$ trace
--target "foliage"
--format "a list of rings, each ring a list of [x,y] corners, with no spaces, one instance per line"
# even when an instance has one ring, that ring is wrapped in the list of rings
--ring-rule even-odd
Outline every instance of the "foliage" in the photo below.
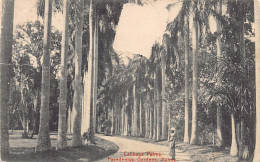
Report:
[[[30,121],[30,129],[33,129],[35,120],[35,114],[39,109],[39,102],[40,97],[36,98],[37,101],[35,101],[35,97],[39,96],[41,81],[41,61],[43,41],[43,25],[38,21],[33,22],[28,22],[22,25],[17,26],[15,35],[14,39],[13,52],[13,62],[14,66],[13,69],[15,74],[14,79],[14,88],[12,94],[16,96],[11,99],[12,111],[10,112],[17,113],[19,117],[23,115],[20,114],[25,113],[26,119]],[[60,60],[60,47],[61,35],[59,31],[53,29],[53,32],[51,34],[51,69],[50,67],[51,75],[51,97],[50,103],[51,119],[52,123],[49,128],[53,129],[57,127],[58,101],[57,103],[58,98],[57,94],[58,90],[58,75]],[[33,102],[38,102],[36,104]]]

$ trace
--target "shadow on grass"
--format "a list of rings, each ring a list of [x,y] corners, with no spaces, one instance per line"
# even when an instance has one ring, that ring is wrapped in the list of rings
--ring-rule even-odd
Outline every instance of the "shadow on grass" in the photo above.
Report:
[[[10,148],[10,155],[8,160],[6,161],[30,161],[45,162],[52,161],[56,162],[73,161],[81,160],[82,161],[92,161],[100,159],[118,151],[118,145],[117,147],[114,143],[98,138],[96,138],[96,143],[98,144],[93,145],[91,144],[87,145],[83,145],[79,147],[68,147],[62,150],[56,150],[53,146],[50,151],[46,152],[35,152],[35,148],[33,147],[14,147]]]

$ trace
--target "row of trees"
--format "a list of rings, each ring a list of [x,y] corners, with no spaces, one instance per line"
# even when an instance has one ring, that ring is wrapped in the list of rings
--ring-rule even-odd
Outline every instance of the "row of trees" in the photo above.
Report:
[[[32,127],[35,133],[39,124],[37,151],[50,150],[49,121],[56,121],[58,125],[58,136],[57,149],[66,148],[67,110],[71,116],[71,126],[73,135],[72,146],[78,146],[82,144],[81,137],[86,132],[90,137],[90,141],[94,142],[94,133],[110,120],[112,125],[111,132],[116,134],[148,137],[158,140],[166,140],[168,129],[173,126],[177,129],[176,135],[178,139],[191,144],[212,143],[220,146],[231,145],[230,155],[247,158],[248,152],[255,150],[254,160],[259,161],[258,135],[254,133],[259,129],[259,104],[255,99],[258,95],[256,89],[258,82],[258,74],[254,81],[254,69],[259,70],[255,59],[254,49],[259,50],[251,40],[245,39],[247,35],[253,34],[252,25],[255,16],[255,24],[259,25],[257,15],[258,7],[253,8],[253,1],[183,1],[183,7],[176,19],[168,24],[166,33],[163,37],[163,42],[154,44],[151,58],[147,59],[139,55],[129,60],[129,64],[125,66],[111,47],[122,6],[125,2],[99,2],[81,0],[77,1],[56,1],[48,0],[38,2],[38,14],[44,17],[44,27],[39,21],[20,26],[12,46],[13,12],[14,0],[3,0],[2,4],[1,31],[0,97],[1,109],[1,157],[4,158],[9,153],[8,130],[8,116],[20,119],[26,137],[27,128]],[[63,11],[64,22],[61,36],[59,31],[51,32],[52,11]],[[208,17],[214,16],[217,26],[216,32],[211,32]],[[31,54],[36,58],[37,66],[33,67],[30,61]],[[259,40],[258,28],[256,28],[256,44]],[[221,13],[223,8],[227,9],[225,13]],[[39,85],[39,75],[42,79]],[[139,1],[134,3],[143,4]],[[58,117],[59,121],[54,120]]]
[[[151,59],[146,59],[139,55],[130,60],[126,67],[122,62],[115,66],[112,76],[107,79],[100,89],[98,107],[110,107],[111,133],[116,134],[147,137],[159,140],[167,139],[167,129],[173,126],[177,128],[177,136],[179,140],[192,144],[213,144],[220,147],[231,146],[230,155],[237,156],[241,159],[247,159],[254,154],[256,134],[255,126],[257,122],[255,118],[256,110],[256,89],[255,74],[255,46],[250,36],[254,34],[252,27],[254,20],[254,1],[188,1],[183,3],[183,7],[176,20],[168,24],[168,32],[164,36],[162,44],[158,43],[153,46]],[[211,25],[213,20],[216,24],[215,31]],[[99,121],[102,121],[103,115],[101,115]]]
[[[94,143],[96,105],[97,95],[97,85],[101,83],[106,69],[112,69],[111,57],[117,57],[111,49],[115,26],[118,20],[119,15],[115,9],[121,8],[124,2],[108,3],[81,0],[79,1],[58,1],[46,0],[37,2],[37,8],[39,17],[37,21],[33,22],[27,22],[22,25],[17,25],[13,43],[12,40],[12,32],[9,30],[13,28],[8,23],[14,21],[10,18],[14,1],[4,1],[3,4],[2,24],[10,26],[3,29],[7,36],[1,38],[5,40],[3,46],[3,51],[7,47],[12,54],[8,54],[10,64],[8,76],[0,77],[8,80],[10,87],[4,86],[5,88],[10,89],[10,95],[5,93],[3,103],[11,106],[0,106],[6,111],[2,113],[1,123],[6,124],[2,129],[1,134],[1,155],[3,158],[8,155],[9,150],[8,145],[8,125],[13,129],[18,129],[23,128],[23,137],[26,138],[32,138],[34,134],[38,134],[37,151],[45,151],[50,149],[51,145],[49,131],[58,129],[57,149],[62,149],[67,147],[67,141],[66,134],[68,121],[70,122],[73,134],[72,145],[77,146],[82,145],[82,136],[87,134],[90,138],[90,142]],[[63,12],[63,28],[61,32],[51,26],[53,12]],[[6,57],[6,52],[1,52],[2,56]],[[6,114],[10,115],[9,123],[5,119],[9,116]],[[70,114],[72,121],[69,120],[67,114]],[[40,22],[43,17],[44,25]],[[6,68],[2,70],[6,73]],[[100,40],[98,37],[105,38]],[[98,56],[99,51],[102,55]],[[1,88],[4,91],[9,91]],[[6,31],[8,27],[9,32]]]

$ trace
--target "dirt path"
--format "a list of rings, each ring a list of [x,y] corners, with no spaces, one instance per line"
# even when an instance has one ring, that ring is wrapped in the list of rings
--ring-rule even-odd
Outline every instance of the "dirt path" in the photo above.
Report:
[[[118,152],[98,161],[99,162],[151,162],[157,162],[155,161],[161,162],[159,161],[166,162],[171,162],[174,160],[170,160],[170,158],[168,154],[169,150],[169,148],[168,147],[154,144],[147,143],[139,141],[117,137],[109,136],[105,136],[97,135],[97,136],[106,140],[108,140],[116,144],[119,148]],[[188,154],[184,153],[180,150],[176,149],[176,161],[178,162],[191,161],[191,160]]]

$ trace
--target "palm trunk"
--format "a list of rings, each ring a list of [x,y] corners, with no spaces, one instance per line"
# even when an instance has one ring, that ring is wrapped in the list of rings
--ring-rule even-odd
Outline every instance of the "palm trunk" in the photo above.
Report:
[[[194,15],[193,26],[193,35],[192,39],[193,53],[193,79],[192,96],[192,128],[191,135],[190,144],[198,144],[197,125],[197,97],[198,71],[198,63],[197,58],[199,45],[198,32],[198,24],[195,16]],[[197,5],[196,7],[194,12],[197,12]]]
[[[121,107],[121,99],[122,98],[118,97],[118,105],[117,109],[118,119],[118,127],[117,134],[120,135],[121,129],[121,111],[120,113]]]
[[[216,141],[216,145],[220,147],[223,145],[222,127],[222,111],[220,106],[217,106],[217,119],[216,123],[217,125],[216,136],[217,134]],[[217,30],[218,36],[216,41],[217,47],[217,60],[218,70],[219,72],[222,63],[221,59],[222,51],[221,34],[221,22],[217,17],[216,20],[217,26]],[[216,7],[216,11],[220,16],[222,13],[222,1],[219,1]],[[217,85],[220,86],[221,84],[221,79],[219,76],[217,79]]]
[[[187,16],[185,16],[185,29],[184,33],[185,51],[185,124],[184,139],[184,143],[189,143],[190,140],[189,135],[189,75],[188,77],[189,73],[188,71],[189,67],[189,17]]]
[[[23,132],[22,137],[27,138],[28,137],[27,132],[27,130],[26,127],[27,129],[26,125],[27,121],[26,123],[25,110],[24,111],[25,107],[26,106],[23,106],[22,119]]]
[[[115,126],[114,115],[114,108],[112,105],[112,113],[111,111],[112,115],[111,122],[112,123],[111,130],[111,135],[114,135]]]
[[[22,118],[21,116],[22,120],[23,133],[22,136],[23,138],[27,138],[28,137],[26,129],[26,114],[25,116],[26,111],[25,100],[24,101],[23,87],[21,87],[20,90],[21,96],[20,107],[22,111]]]
[[[157,101],[158,103],[157,98],[157,89],[158,91],[157,86],[157,82],[156,71],[154,74],[154,106],[153,104],[154,109],[154,113],[153,116],[154,114],[153,122],[154,120],[153,125],[153,138],[154,140],[157,139],[157,130],[156,132],[157,128],[156,130],[157,126]]]
[[[158,82],[159,78],[158,71],[159,73],[159,69],[158,67],[156,71],[157,73],[156,77],[157,81],[157,87],[156,85],[157,89],[157,133],[156,133],[157,135],[156,138],[157,136],[156,140],[160,140],[161,138],[161,101],[160,90]]]
[[[254,0],[255,26],[256,24],[255,29],[255,67],[256,85],[256,131],[255,140],[256,138],[255,145],[254,157],[253,161],[255,162],[259,162],[260,160],[260,99],[259,101],[260,95],[260,55],[260,10],[259,5],[260,7],[260,3],[258,0]]]
[[[149,112],[150,106],[146,106],[145,109],[145,138],[148,138],[149,136],[149,124],[148,126],[149,120]],[[150,100],[149,101],[150,96],[149,98],[149,92],[147,95],[147,104]]]
[[[164,52],[161,52],[161,67],[162,79],[161,77],[162,83],[162,90],[161,94],[162,100],[162,121],[161,119],[162,123],[162,139],[167,139],[167,124],[166,109],[166,105],[165,90],[166,74],[165,75],[166,65],[165,56]],[[167,51],[165,48],[165,52]]]
[[[231,145],[230,154],[232,156],[237,156],[238,152],[237,143],[236,135],[235,120],[233,112],[231,115],[231,119],[232,133],[232,141]]]
[[[122,98],[123,102],[120,109],[121,111],[121,126],[122,126],[120,131],[120,135],[124,135],[124,131],[125,127],[124,123],[125,119],[124,110],[125,112],[125,102],[124,98]]]
[[[168,140],[170,140],[170,136],[171,122],[171,110],[169,110],[168,121]]]
[[[94,77],[93,66],[95,49],[94,44],[94,38],[95,20],[95,16],[94,18],[95,12],[95,5],[93,0],[90,1],[89,14],[89,30],[90,34],[89,39],[89,47],[88,66],[88,73],[87,80],[85,80],[85,84],[84,86],[86,91],[84,93],[84,108],[83,113],[84,111],[84,117],[82,120],[82,128],[81,132],[89,132],[90,138],[91,139],[89,139],[91,143],[94,143],[94,128],[93,113],[94,115],[93,108],[93,104],[94,106],[93,99],[94,95],[93,97],[94,79],[93,81]]]
[[[87,91],[88,93],[87,80],[88,80],[87,71],[84,71],[83,82],[83,88],[84,90],[82,100],[82,113],[81,128],[81,135],[83,135],[86,131],[87,133],[88,126],[87,128],[88,123],[88,119],[89,115],[88,117],[89,111],[88,113],[86,108],[87,102],[86,104],[87,100]],[[106,120],[107,118],[107,110],[106,112]]]
[[[239,154],[238,152],[239,159],[241,159],[243,158],[244,146],[245,131],[244,112],[243,108],[241,106],[241,120],[240,125],[241,127],[239,131],[240,131],[240,135],[239,148]],[[244,30],[244,17],[243,13],[242,13],[241,17],[241,21],[240,36],[240,51],[243,57],[243,61],[242,63],[244,68],[246,68],[245,62],[246,56],[245,47]],[[245,99],[244,100],[244,104],[245,103],[249,102],[244,98],[246,98],[245,94],[241,94],[241,98]],[[244,5],[242,1],[241,8],[244,8]],[[241,11],[244,12],[244,9]],[[246,77],[248,76],[243,76]]]
[[[11,72],[10,74],[11,68],[12,60],[12,50],[13,30],[13,26],[14,4],[14,0],[2,0],[2,9],[0,35],[0,58],[1,62],[0,67],[0,117],[0,159],[5,160],[9,155],[9,131],[8,133],[9,127],[8,123],[9,109],[8,101],[9,97],[9,81],[11,78]]]
[[[41,94],[41,101],[40,118],[40,122],[38,138],[37,144],[36,151],[45,151],[50,150],[51,145],[50,141],[49,128],[49,106],[50,86],[50,51],[51,33],[51,29],[52,9],[52,0],[45,0],[44,30],[43,51],[42,75]]]
[[[123,112],[125,117],[124,126],[124,135],[127,136],[128,134],[128,119],[127,108],[129,100],[128,97],[129,99],[129,93],[128,95],[129,91],[127,89],[126,91],[125,104],[125,108],[124,112]]]
[[[58,128],[57,149],[64,149],[67,145],[66,131],[67,127],[66,119],[67,101],[67,67],[68,47],[68,31],[69,11],[69,7],[70,3],[69,0],[64,0],[63,3],[63,26],[62,33],[61,52],[61,61],[60,70],[61,68],[60,87],[59,106],[59,117]]]
[[[149,98],[150,106],[150,112],[149,116],[150,114],[149,121],[150,126],[149,133],[149,138],[152,139],[153,137],[153,112],[151,102],[151,100],[152,102],[151,97],[149,93],[150,99]]]
[[[125,123],[124,121],[125,125],[124,134],[126,137],[128,134],[128,128],[129,130],[128,125],[128,116],[126,112],[124,113],[125,115]]]
[[[137,136],[138,134],[138,116],[137,107],[137,103],[136,99],[137,101],[136,94],[136,86],[134,82],[133,89],[133,112],[132,116],[133,114],[133,119],[132,132],[132,136]]]
[[[14,0],[2,0],[2,9],[0,35],[0,58],[1,62],[0,67],[0,117],[0,159],[5,160],[9,155],[9,131],[8,133],[9,127],[8,123],[9,109],[8,101],[9,97],[9,86],[10,88],[9,82],[11,78],[11,68],[12,60],[12,50],[13,30],[13,26],[14,4]]]
[[[93,80],[94,84],[93,93],[93,130],[95,134],[96,126],[96,110],[97,94],[97,90],[98,74],[98,28],[99,30],[98,23],[98,17],[96,17],[95,22],[94,44],[94,54],[93,71],[94,71],[93,78],[94,76]],[[97,11],[96,12],[97,14]]]
[[[72,133],[72,129],[71,128],[72,122],[71,118],[72,112],[69,107],[68,109],[67,122],[67,133]]]
[[[82,83],[81,78],[82,78],[81,74],[82,54],[82,44],[83,24],[83,12],[84,0],[80,0],[77,4],[77,11],[76,16],[77,14],[77,20],[75,42],[76,42],[75,47],[76,52],[75,57],[75,72],[74,89],[73,110],[73,114],[72,123],[73,127],[72,146],[78,146],[82,145],[81,134],[81,124],[82,110],[81,112],[82,105],[81,101],[82,101],[81,97],[82,95],[81,91],[82,87]]]
[[[239,146],[239,151],[238,155],[239,159],[242,159],[243,157],[244,147],[245,149],[244,145],[245,131],[245,123],[243,117],[243,116],[242,114],[240,125],[240,131],[239,129],[240,133],[240,137]]]
[[[142,122],[143,124],[142,111],[142,98],[140,97],[139,111],[139,114],[140,118],[139,116],[140,120],[139,125],[140,131],[140,135],[142,138],[143,134],[143,129]]]

